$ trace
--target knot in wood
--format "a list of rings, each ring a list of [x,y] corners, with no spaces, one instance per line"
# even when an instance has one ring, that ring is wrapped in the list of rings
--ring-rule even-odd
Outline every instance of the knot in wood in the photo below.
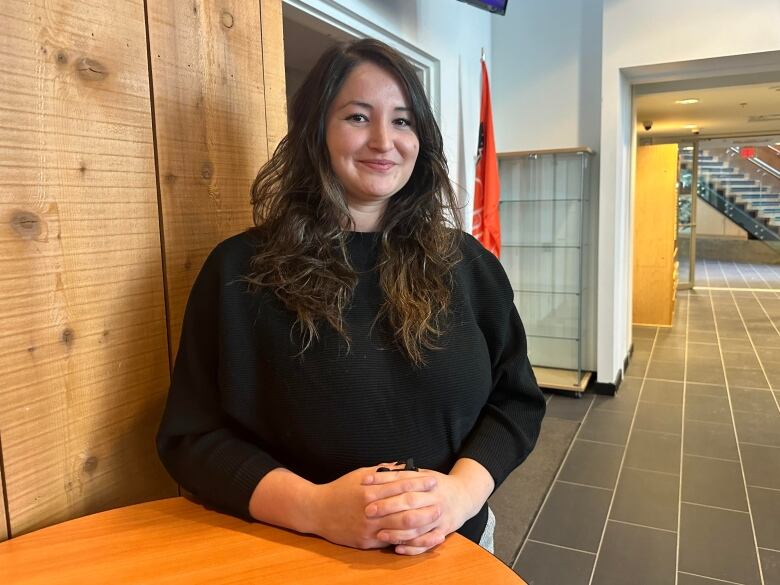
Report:
[[[210,180],[213,175],[213,166],[211,162],[207,161],[208,162],[204,162],[201,168],[201,177],[205,180]]]
[[[57,52],[55,58],[56,58],[56,62],[61,65],[66,65],[68,62],[68,57],[66,52],[61,50]]]
[[[97,467],[98,463],[98,459],[94,456],[89,456],[84,462],[83,467],[84,471],[88,473],[92,473]]]
[[[68,346],[72,344],[75,338],[75,333],[72,328],[68,327],[63,332],[61,337],[63,342]]]
[[[231,13],[227,11],[223,11],[221,17],[221,22],[224,27],[229,29],[233,27],[234,23],[234,18]]]
[[[105,79],[108,75],[107,68],[100,63],[90,58],[84,57],[78,63],[76,68],[80,77],[87,80],[93,81]]]
[[[24,239],[29,239],[36,240],[40,237],[42,230],[42,221],[39,216],[34,213],[27,211],[19,211],[13,214],[11,221],[12,228]]]

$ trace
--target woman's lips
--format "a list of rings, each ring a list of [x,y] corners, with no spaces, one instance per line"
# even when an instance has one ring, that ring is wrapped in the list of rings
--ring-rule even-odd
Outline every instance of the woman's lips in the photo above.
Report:
[[[384,160],[361,160],[360,163],[364,165],[373,170],[382,172],[390,170],[391,168],[395,166],[395,162]]]

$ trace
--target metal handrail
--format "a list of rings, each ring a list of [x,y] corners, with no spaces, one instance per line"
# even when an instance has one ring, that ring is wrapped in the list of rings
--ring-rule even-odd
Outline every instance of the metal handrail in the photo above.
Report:
[[[776,169],[770,165],[761,160],[756,157],[748,159],[748,160],[763,170],[774,176],[780,180],[780,172]]]
[[[699,180],[697,191],[698,196],[706,201],[759,240],[766,241],[780,241],[780,236],[765,225],[759,222],[715,190],[705,180]]]
[[[780,171],[770,165],[764,161],[756,157],[750,157],[746,159],[744,159],[750,162],[757,166],[762,170],[771,174],[780,180]],[[730,147],[729,150],[733,153],[737,154],[741,151],[736,147]],[[774,151],[774,148],[770,146]]]

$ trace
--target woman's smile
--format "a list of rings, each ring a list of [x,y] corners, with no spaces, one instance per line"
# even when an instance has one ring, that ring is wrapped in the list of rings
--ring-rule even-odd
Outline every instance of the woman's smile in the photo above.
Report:
[[[388,171],[394,167],[396,163],[388,160],[381,159],[379,160],[365,160],[359,161],[370,169],[379,172],[384,172]]]

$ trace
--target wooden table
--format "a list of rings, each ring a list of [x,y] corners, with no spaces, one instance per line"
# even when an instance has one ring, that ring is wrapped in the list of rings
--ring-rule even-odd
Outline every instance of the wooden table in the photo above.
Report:
[[[250,523],[209,510],[184,498],[173,498],[113,510],[69,521],[0,543],[0,582],[4,585],[47,583],[85,585],[90,583],[145,584],[303,584],[385,583],[426,585],[472,583],[524,585],[523,581],[500,561],[464,537],[454,534],[433,551],[416,557],[405,557],[386,550],[361,551],[335,545],[316,537],[309,537],[258,523]]]

